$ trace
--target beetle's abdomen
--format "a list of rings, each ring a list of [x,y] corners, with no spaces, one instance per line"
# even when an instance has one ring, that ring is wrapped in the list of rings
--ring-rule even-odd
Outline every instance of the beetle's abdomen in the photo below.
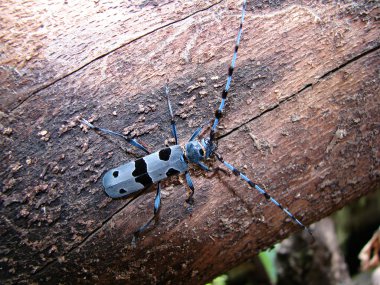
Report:
[[[125,196],[140,190],[173,175],[182,173],[188,170],[188,166],[183,157],[183,151],[179,145],[175,145],[161,150],[151,154],[132,162],[127,163],[106,172],[103,178],[103,185],[107,194],[112,198],[116,198]]]

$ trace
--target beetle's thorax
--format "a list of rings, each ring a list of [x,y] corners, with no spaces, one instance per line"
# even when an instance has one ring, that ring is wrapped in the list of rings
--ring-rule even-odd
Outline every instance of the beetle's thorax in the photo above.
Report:
[[[210,139],[203,139],[200,141],[196,140],[187,142],[184,147],[184,152],[185,156],[189,162],[193,163],[197,163],[208,158],[212,155],[216,148],[215,144],[210,143]]]

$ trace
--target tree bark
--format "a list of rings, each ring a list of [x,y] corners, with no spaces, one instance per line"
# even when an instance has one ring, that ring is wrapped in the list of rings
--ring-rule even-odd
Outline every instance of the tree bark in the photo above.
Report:
[[[221,172],[207,174],[195,167],[190,167],[196,190],[194,206],[185,205],[186,194],[183,176],[175,177],[164,182],[159,222],[133,244],[133,233],[150,218],[153,211],[154,190],[129,203],[129,199],[111,200],[102,191],[101,178],[104,171],[143,155],[122,141],[88,132],[79,127],[78,117],[93,118],[96,125],[124,132],[141,140],[153,151],[162,148],[165,140],[170,140],[170,126],[163,86],[168,79],[181,143],[185,142],[199,125],[211,119],[220,99],[232,53],[240,16],[240,4],[235,1],[142,2],[132,6],[129,1],[110,6],[99,1],[84,3],[68,1],[50,1],[8,2],[0,7],[2,52],[0,74],[1,186],[0,279],[2,283],[40,283],[201,284],[299,230],[275,205],[266,202],[260,194],[235,177]],[[272,2],[248,1],[246,20],[231,91],[218,134],[219,150],[225,160],[241,169],[256,182],[262,185],[305,224],[310,224],[323,218],[352,201],[379,187],[379,62],[379,8],[375,2],[355,2],[284,1]],[[208,164],[214,168],[220,164],[212,159]]]

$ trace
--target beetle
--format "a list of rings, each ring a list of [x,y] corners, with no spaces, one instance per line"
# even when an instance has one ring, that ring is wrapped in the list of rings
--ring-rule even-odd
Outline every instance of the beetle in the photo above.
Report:
[[[129,196],[157,183],[157,189],[154,204],[154,215],[146,224],[140,227],[136,234],[140,233],[147,228],[157,215],[160,207],[161,197],[161,192],[160,181],[174,175],[185,174],[187,184],[191,192],[186,202],[191,203],[194,195],[194,186],[189,173],[189,164],[195,164],[206,171],[211,171],[204,163],[205,160],[214,157],[226,166],[234,175],[238,176],[247,183],[250,187],[255,189],[265,197],[269,201],[273,203],[278,207],[297,224],[308,231],[311,236],[311,231],[287,209],[284,207],[266,191],[247,177],[246,175],[229,163],[225,161],[221,155],[216,151],[217,149],[215,134],[225,106],[234,70],[241,37],[246,7],[246,0],[243,3],[240,23],[231,63],[228,69],[227,81],[222,93],[222,100],[217,110],[215,111],[214,120],[208,137],[200,139],[199,136],[204,126],[198,127],[185,145],[178,145],[177,131],[169,95],[169,87],[167,82],[165,88],[169,113],[171,118],[172,134],[175,141],[175,145],[161,149],[161,150],[151,153],[141,144],[135,139],[126,136],[117,132],[95,126],[85,119],[81,119],[81,122],[90,128],[111,135],[120,137],[124,139],[129,143],[145,152],[146,156],[119,166],[106,172],[103,177],[103,185],[106,193],[112,198],[117,198]]]

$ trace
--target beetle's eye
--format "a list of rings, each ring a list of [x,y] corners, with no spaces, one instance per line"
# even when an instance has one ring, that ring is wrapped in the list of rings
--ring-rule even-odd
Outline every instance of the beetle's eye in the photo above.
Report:
[[[199,149],[199,154],[202,156],[204,156],[204,152],[203,149]]]

